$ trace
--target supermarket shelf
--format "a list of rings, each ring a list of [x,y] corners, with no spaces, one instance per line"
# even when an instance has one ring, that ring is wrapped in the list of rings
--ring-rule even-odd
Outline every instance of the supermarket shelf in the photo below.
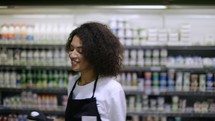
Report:
[[[38,66],[24,65],[0,65],[1,68],[8,69],[20,70],[23,69],[39,69],[54,70],[56,69],[61,70],[71,70],[71,67],[67,66],[46,66],[48,65],[44,66]]]
[[[192,45],[194,46],[168,46],[167,49],[170,50],[215,50],[215,46],[198,46],[200,45],[196,46]]]
[[[64,48],[65,46],[66,45],[58,44],[44,44],[46,43],[42,44],[39,44],[27,42],[23,43],[14,43],[10,42],[12,43],[0,43],[1,46],[2,44],[2,47],[7,48],[13,48],[28,49],[49,49]]]
[[[178,117],[176,116],[183,117],[189,117],[193,118],[191,117],[200,118],[206,117],[209,118],[207,117],[213,118],[215,117],[214,112],[206,113],[191,113],[193,112],[189,113],[182,113],[172,112],[168,113],[158,112],[143,112],[139,111],[141,112],[128,112],[127,115],[132,115],[147,116],[152,115],[157,116],[161,116],[174,117]]]
[[[158,45],[149,45],[145,46],[124,46],[125,49],[156,49],[154,48],[159,49],[166,49],[167,47],[168,46]]]
[[[170,46],[164,45],[148,45],[144,46],[124,46],[125,49],[160,49],[175,50],[215,50],[215,46],[206,46],[194,45],[188,46],[180,45],[182,46],[172,45],[168,45]]]
[[[131,66],[125,66],[121,69],[124,71],[134,71],[138,72],[145,71],[165,71],[168,69],[165,67],[158,67],[160,66],[154,67],[145,67]]]
[[[128,95],[139,95],[137,94],[141,95],[146,93],[145,92],[140,90],[133,90],[123,89],[125,90],[125,94]]]
[[[157,116],[163,116],[174,117],[178,116],[183,117],[196,117],[194,118],[198,117],[200,118],[203,117],[208,117],[213,118],[215,117],[214,113],[210,112],[211,113],[181,113],[173,112],[169,113],[157,112],[143,112],[139,111],[141,112],[127,112],[128,117],[130,115],[148,116],[152,115]],[[31,109],[13,109],[7,108],[9,109],[5,108],[7,109],[0,109],[0,114],[6,114],[10,113],[15,114],[19,113],[20,114],[27,114],[31,111],[33,110]],[[64,116],[64,111],[42,111],[47,115],[53,115]]]
[[[215,46],[210,46],[202,45],[204,46],[198,45],[193,45],[189,46],[183,45],[178,46],[176,45],[147,45],[143,46],[124,46],[125,49],[159,49],[176,50],[215,50]],[[3,47],[8,48],[15,48],[32,49],[45,49],[43,48],[50,49],[61,48],[65,47],[65,44],[54,44],[40,43],[24,42],[25,43],[21,42],[10,42],[4,43],[6,42],[0,42],[0,45],[3,45]]]
[[[34,109],[18,109],[4,108],[0,108],[0,114],[27,114],[31,111]],[[64,111],[42,111],[47,115],[53,115],[64,116]]]
[[[189,67],[183,66],[185,67],[175,67],[169,66],[171,67],[158,66],[146,67],[130,66],[124,66],[122,69],[122,71],[132,71],[136,72],[149,71],[179,71],[196,72],[210,72],[215,71],[215,68],[201,68]],[[12,69],[16,70],[27,69],[43,69],[52,70],[56,69],[61,70],[69,70],[67,71],[71,70],[71,67],[69,66],[46,66],[48,65],[41,66],[25,65],[0,65],[0,68],[5,69]]]
[[[138,72],[145,71],[179,71],[194,72],[208,72],[215,71],[215,68],[211,67],[210,68],[206,68],[202,67],[203,68],[199,67],[188,67],[190,66],[176,67],[173,66],[167,67],[162,66],[158,67],[160,66],[154,67],[146,67],[130,66],[125,66],[121,69],[124,71],[134,71]]]
[[[197,91],[185,91],[187,92],[183,91],[173,91],[159,92],[153,93],[155,92],[147,93],[145,92],[140,90],[136,90],[132,89],[133,90],[125,89],[125,93],[128,95],[136,95],[141,94],[152,95],[167,96],[176,96],[174,95],[183,96],[215,96],[215,91],[207,91],[203,92]]]
[[[174,95],[183,96],[215,96],[215,91],[207,91],[203,92],[197,91],[193,92],[195,91],[173,91],[159,92],[155,93],[151,92],[152,93],[147,93],[143,91],[136,89],[134,89],[136,87],[130,87],[133,88],[133,89],[129,89],[124,87],[125,93],[126,95],[130,95],[135,94],[135,95],[140,94],[155,95],[174,96]],[[53,89],[32,89],[26,88],[28,89],[12,88],[0,88],[0,92],[14,92],[31,91],[37,93],[55,94],[59,94],[59,95],[63,94],[67,94],[67,89],[59,89],[61,88]]]
[[[208,67],[209,68],[205,67],[200,68],[202,67],[191,67],[183,65],[185,66],[181,67],[175,67],[171,66],[166,68],[170,71],[181,71],[186,72],[184,71],[189,72],[210,72],[215,71],[215,68],[211,67],[210,68]]]
[[[51,94],[66,95],[67,95],[67,89],[59,89],[61,88],[55,89],[26,89],[12,88],[0,88],[0,92],[14,92],[12,93],[17,92],[18,93],[24,91],[31,91],[35,93],[40,93]]]
[[[207,91],[203,92],[199,91],[185,91],[187,92],[183,91],[168,91],[166,92],[160,92],[159,95],[168,95],[172,96],[176,95],[181,96],[215,96],[215,91]]]

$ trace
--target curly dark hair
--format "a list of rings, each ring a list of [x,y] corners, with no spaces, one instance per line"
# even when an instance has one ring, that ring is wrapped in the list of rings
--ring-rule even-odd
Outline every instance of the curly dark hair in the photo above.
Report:
[[[118,38],[114,35],[107,25],[101,23],[95,22],[89,22],[83,24],[71,32],[71,33],[66,44],[66,51],[69,52],[72,39],[75,35],[79,37],[82,42],[83,50],[83,55],[86,59],[94,68],[97,75],[104,76],[117,76],[121,69],[123,56],[123,47],[120,42]]]

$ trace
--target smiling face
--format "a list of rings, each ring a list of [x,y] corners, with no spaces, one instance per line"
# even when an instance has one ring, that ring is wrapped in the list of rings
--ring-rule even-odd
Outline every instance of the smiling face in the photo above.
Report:
[[[92,67],[85,58],[84,59],[83,52],[82,43],[79,37],[75,35],[72,39],[70,46],[69,57],[71,59],[72,69],[74,71],[78,71],[82,72],[85,71],[94,69]]]

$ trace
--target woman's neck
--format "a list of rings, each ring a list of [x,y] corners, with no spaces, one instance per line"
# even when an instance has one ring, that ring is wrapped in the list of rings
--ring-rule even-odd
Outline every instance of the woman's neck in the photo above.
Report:
[[[93,72],[95,71],[89,71],[85,72],[81,72],[81,77],[78,83],[79,85],[83,85],[82,86],[87,84],[95,80],[97,75]]]

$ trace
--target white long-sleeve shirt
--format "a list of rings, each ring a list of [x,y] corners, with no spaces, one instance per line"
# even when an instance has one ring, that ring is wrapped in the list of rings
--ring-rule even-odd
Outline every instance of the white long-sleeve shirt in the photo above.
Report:
[[[97,103],[96,101],[97,105],[98,111],[100,115],[102,121],[125,121],[126,119],[126,103],[125,94],[123,89],[121,85],[112,77],[101,77],[99,78],[98,79],[97,84],[95,92],[94,97],[96,97]],[[76,86],[73,92],[73,99],[83,99],[92,97],[93,91],[93,89],[95,81],[83,86],[76,84]],[[69,79],[68,91],[68,95],[69,95],[75,82],[80,76],[81,75],[77,75],[75,76],[70,81]]]

